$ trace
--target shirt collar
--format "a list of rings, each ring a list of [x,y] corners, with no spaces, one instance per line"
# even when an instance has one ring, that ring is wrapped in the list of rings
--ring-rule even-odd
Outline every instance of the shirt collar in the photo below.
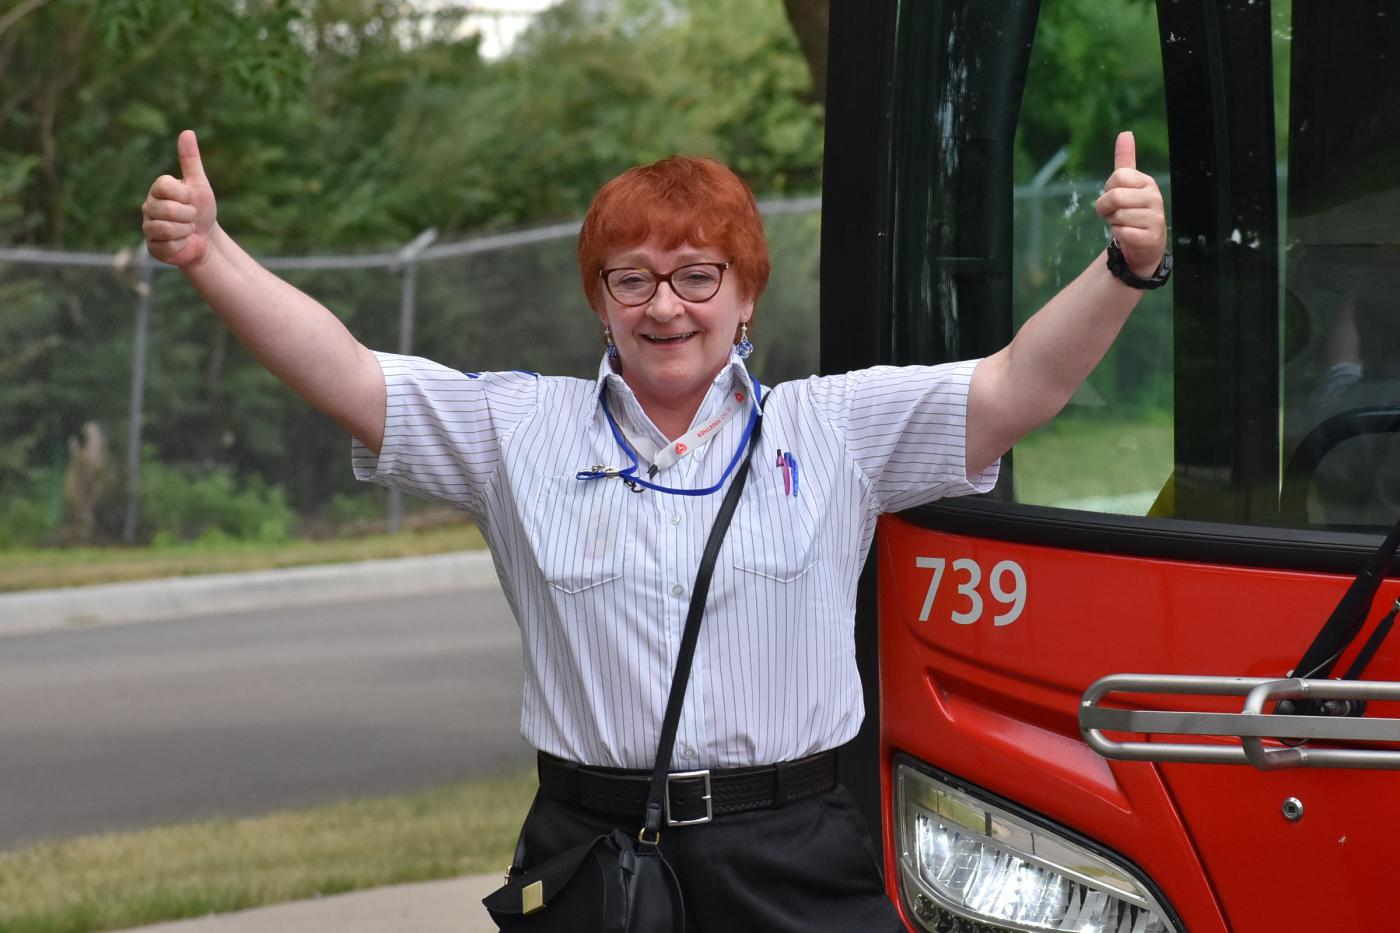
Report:
[[[612,402],[611,409],[615,418],[619,416],[619,408],[625,407],[633,419],[642,418],[641,424],[649,424],[651,419],[646,419],[634,394],[621,375],[614,370],[612,361],[605,353],[600,363],[592,404],[589,410],[590,418],[603,418],[598,405],[604,391],[608,391]],[[731,352],[728,362],[715,377],[697,413],[697,418],[707,416],[728,393],[732,386],[742,387],[752,399],[754,395],[753,380],[743,361],[736,352]]]

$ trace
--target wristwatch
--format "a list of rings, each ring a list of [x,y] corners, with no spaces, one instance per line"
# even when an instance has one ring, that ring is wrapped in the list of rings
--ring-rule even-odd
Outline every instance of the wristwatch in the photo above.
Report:
[[[1111,239],[1107,249],[1107,265],[1111,273],[1126,284],[1137,289],[1150,290],[1159,288],[1168,282],[1173,265],[1171,252],[1165,252],[1159,265],[1150,278],[1140,278],[1128,267],[1120,246],[1116,239]]]

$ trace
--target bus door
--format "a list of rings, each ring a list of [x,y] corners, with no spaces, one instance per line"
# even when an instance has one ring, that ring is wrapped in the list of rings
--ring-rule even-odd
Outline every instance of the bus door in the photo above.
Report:
[[[1140,169],[1155,174],[1167,198],[1176,267],[1169,287],[1146,294],[1110,353],[1059,417],[1008,453],[995,491],[882,518],[857,631],[873,727],[843,755],[843,775],[881,822],[888,885],[912,930],[1256,931],[1397,929],[1385,876],[1394,844],[1400,640],[1369,639],[1400,595],[1400,579],[1382,578],[1360,608],[1360,632],[1319,675],[1362,683],[1361,694],[1299,701],[1289,679],[1351,583],[1400,516],[1400,311],[1389,278],[1400,264],[1400,13],[1388,0],[1123,0],[893,0],[833,7],[823,234],[823,368],[938,362],[990,354],[1104,248],[1106,233],[1092,206],[1111,167],[1115,131],[1135,131]],[[1317,725],[1290,736],[1280,724],[1286,711]]]

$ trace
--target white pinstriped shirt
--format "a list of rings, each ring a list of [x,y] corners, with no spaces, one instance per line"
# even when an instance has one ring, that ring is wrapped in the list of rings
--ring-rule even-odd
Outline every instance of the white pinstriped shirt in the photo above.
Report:
[[[455,504],[474,516],[490,546],[504,593],[522,629],[525,677],[521,734],[534,748],[587,765],[650,768],[700,556],[724,494],[633,493],[616,479],[580,480],[574,475],[597,464],[625,467],[629,462],[605,419],[598,394],[606,386],[609,410],[626,432],[668,444],[605,358],[597,382],[516,372],[464,374],[419,358],[379,354],[389,394],[384,439],[378,458],[356,441],[352,456],[356,477]],[[992,488],[999,468],[995,463],[970,484],[965,477],[963,432],[972,361],[932,367],[880,367],[773,386],[749,478],[716,564],[671,765],[673,770],[747,766],[800,758],[838,745],[854,736],[864,712],[854,653],[853,624],[857,583],[879,513]],[[719,481],[749,422],[746,410],[652,481],[668,487],[705,488]],[[736,355],[715,379],[695,421],[711,418],[735,387],[752,391],[751,378]],[[796,496],[786,491],[776,452],[791,451],[799,467]]]

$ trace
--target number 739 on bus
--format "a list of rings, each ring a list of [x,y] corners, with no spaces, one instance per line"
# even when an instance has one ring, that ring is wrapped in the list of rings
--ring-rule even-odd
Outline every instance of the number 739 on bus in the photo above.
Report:
[[[958,605],[947,610],[947,616],[954,624],[969,625],[979,622],[986,612],[985,600],[978,589],[985,577],[993,602],[1006,610],[992,613],[992,624],[998,627],[1012,624],[1021,616],[1027,600],[1027,580],[1024,568],[1014,560],[1001,560],[992,567],[990,573],[984,575],[982,565],[972,558],[961,557],[951,560],[952,578],[949,582],[955,587]],[[918,619],[922,623],[930,620],[948,564],[947,557],[917,556],[915,562],[917,568],[933,570]]]

